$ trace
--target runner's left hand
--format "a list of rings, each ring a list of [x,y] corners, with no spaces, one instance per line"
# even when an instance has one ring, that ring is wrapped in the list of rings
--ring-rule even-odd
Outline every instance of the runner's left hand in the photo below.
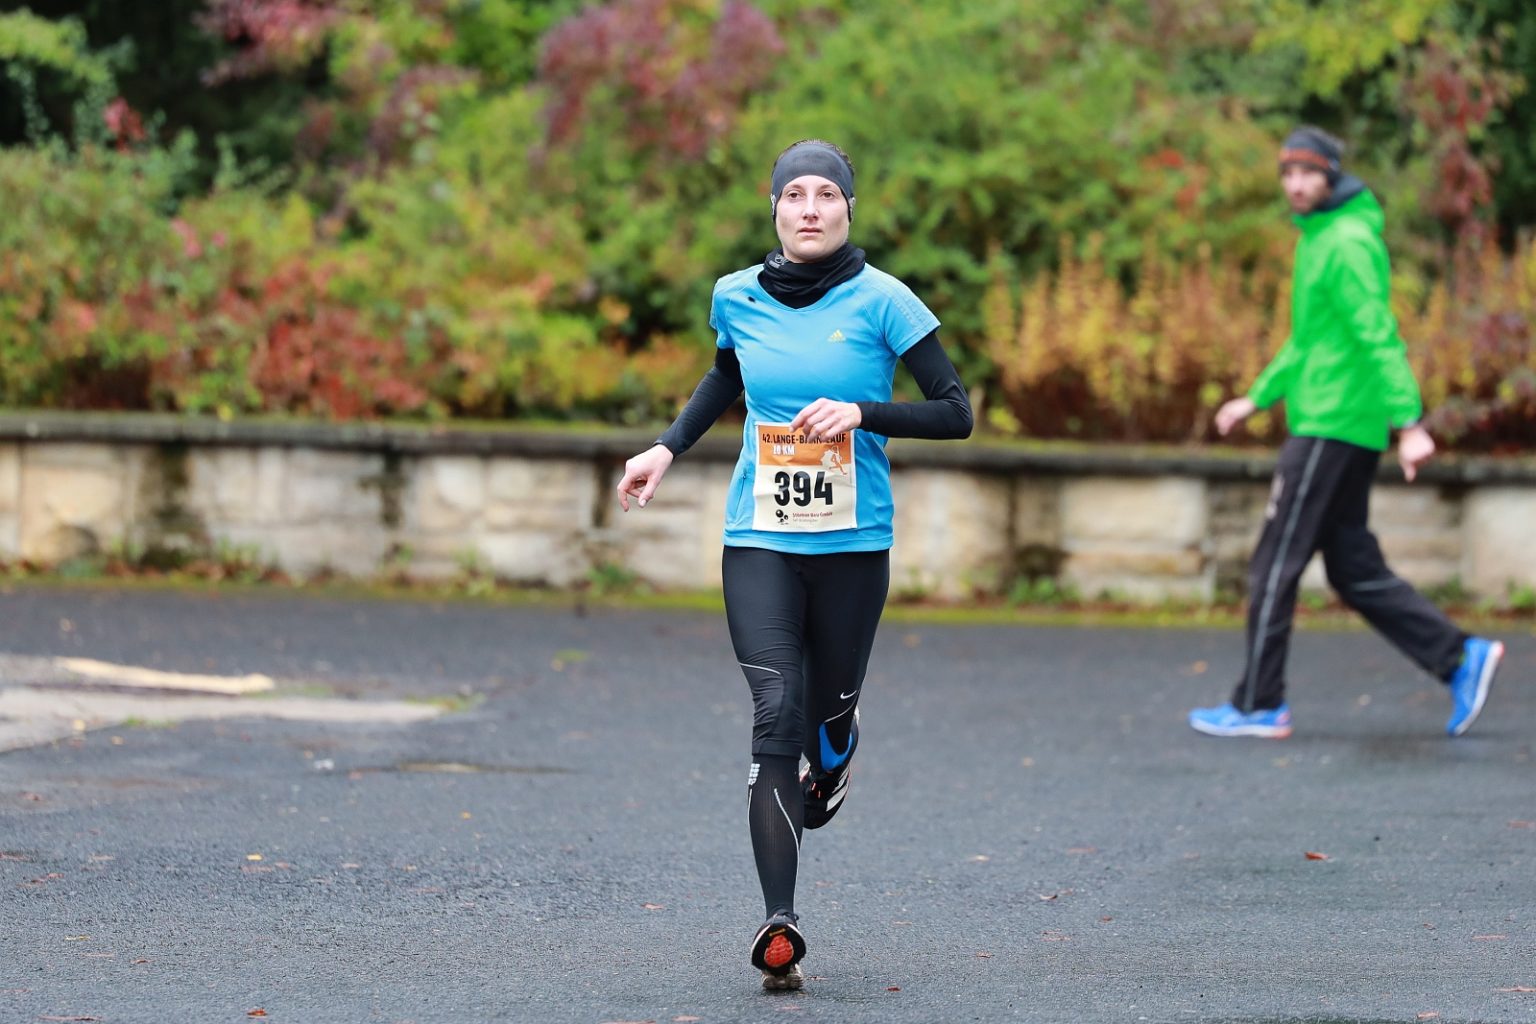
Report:
[[[804,431],[808,442],[814,442],[826,439],[856,428],[862,423],[862,414],[856,403],[838,402],[820,397],[799,412],[789,426],[792,431]]]
[[[1435,454],[1436,446],[1432,436],[1421,426],[1413,426],[1402,431],[1399,436],[1398,447],[1398,459],[1406,480],[1410,483],[1414,481],[1418,468],[1426,462]]]

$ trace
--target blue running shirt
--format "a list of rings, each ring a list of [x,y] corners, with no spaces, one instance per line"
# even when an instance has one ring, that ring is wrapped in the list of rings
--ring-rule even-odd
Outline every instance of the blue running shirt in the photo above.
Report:
[[[939,326],[939,320],[901,281],[867,264],[857,276],[835,287],[810,307],[794,310],[771,297],[759,283],[757,266],[720,278],[714,289],[710,318],[720,348],[734,348],[740,365],[747,406],[742,449],[727,497],[724,544],[802,554],[885,550],[891,546],[893,508],[884,436],[857,429],[851,432],[852,467],[845,467],[834,446],[803,446],[768,425],[786,425],[806,406],[820,397],[842,402],[890,402],[895,363],[905,351]],[[843,482],[853,485],[853,501],[836,501],[847,496]],[[776,456],[787,453],[780,468]]]

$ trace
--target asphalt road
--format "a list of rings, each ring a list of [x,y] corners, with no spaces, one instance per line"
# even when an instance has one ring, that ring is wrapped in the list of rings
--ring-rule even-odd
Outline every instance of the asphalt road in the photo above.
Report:
[[[1464,739],[1444,737],[1445,694],[1371,634],[1300,632],[1291,664],[1296,735],[1286,742],[1202,738],[1183,724],[1188,706],[1222,699],[1239,666],[1239,635],[1223,631],[885,625],[872,665],[850,801],[830,827],[806,835],[798,905],[811,946],[804,992],[763,994],[744,956],[761,911],[745,825],[749,704],[719,615],[309,599],[286,594],[226,596],[22,589],[0,593],[0,653],[25,660],[65,654],[187,672],[275,675],[288,687],[351,699],[438,699],[452,710],[429,723],[385,727],[232,719],[175,725],[136,720],[0,759],[0,1022],[481,1022],[1361,1021],[1522,1022],[1536,1021],[1535,639],[1517,634],[1485,716]]]

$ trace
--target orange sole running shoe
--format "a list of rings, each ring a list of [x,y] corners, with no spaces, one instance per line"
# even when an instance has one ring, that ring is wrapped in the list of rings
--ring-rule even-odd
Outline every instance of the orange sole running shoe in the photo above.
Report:
[[[750,960],[753,966],[769,975],[787,977],[806,953],[806,945],[804,937],[797,926],[797,916],[792,914],[776,914],[768,919],[757,932],[751,947]]]

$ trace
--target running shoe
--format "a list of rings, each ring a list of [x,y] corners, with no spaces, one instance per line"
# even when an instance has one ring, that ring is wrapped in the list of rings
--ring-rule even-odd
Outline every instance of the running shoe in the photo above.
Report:
[[[800,778],[804,801],[803,825],[804,829],[815,829],[826,825],[837,812],[847,794],[851,773],[851,759],[857,746],[859,733],[859,712],[855,710],[847,749],[840,754],[832,748],[822,725],[820,734],[823,764],[835,762],[836,767],[813,778],[809,764],[803,769]]]
[[[768,918],[758,931],[752,943],[750,958],[752,965],[767,974],[782,978],[787,978],[806,953],[806,943],[803,935],[797,926],[798,916],[792,913],[778,913]],[[764,984],[768,988],[766,978]]]
[[[799,963],[792,965],[788,972],[784,974],[775,974],[765,969],[762,973],[762,986],[765,990],[774,991],[790,991],[802,989],[804,982],[804,977]]]
[[[1192,710],[1189,715],[1189,724],[1196,730],[1209,735],[1225,737],[1235,737],[1246,736],[1277,739],[1289,737],[1292,732],[1291,717],[1287,703],[1273,710],[1258,710],[1248,713],[1240,712],[1231,702],[1217,707],[1199,708]]]
[[[1446,727],[1448,735],[1457,736],[1464,734],[1477,718],[1484,705],[1494,677],[1504,654],[1504,645],[1500,642],[1470,636],[1465,642],[1462,662],[1449,682],[1454,707]]]

